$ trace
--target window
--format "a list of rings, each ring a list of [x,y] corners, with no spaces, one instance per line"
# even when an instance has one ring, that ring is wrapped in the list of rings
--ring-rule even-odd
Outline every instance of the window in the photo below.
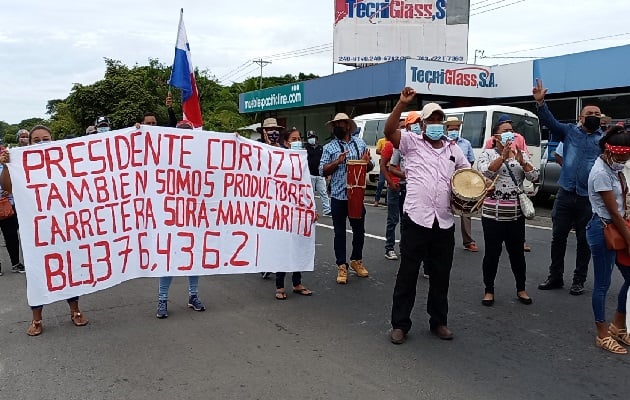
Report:
[[[466,112],[462,114],[452,114],[447,116],[455,116],[463,122],[461,136],[466,139],[469,140],[473,148],[482,148],[483,146],[485,134],[486,120],[487,113],[484,111],[477,111],[475,112]]]
[[[365,123],[363,134],[363,139],[368,146],[375,146],[378,139],[384,137],[384,128],[386,120],[370,120]]]
[[[525,139],[528,146],[536,146],[540,145],[540,131],[538,119],[534,118],[515,114],[507,113],[508,115],[512,121],[512,125],[514,132],[520,133]],[[499,117],[506,113],[498,112],[494,112],[493,115],[492,126],[494,127]]]

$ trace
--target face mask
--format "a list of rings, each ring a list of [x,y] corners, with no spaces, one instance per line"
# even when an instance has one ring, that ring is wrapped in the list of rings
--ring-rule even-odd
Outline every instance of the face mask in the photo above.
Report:
[[[20,145],[28,145],[29,140],[28,137],[23,137],[25,138],[19,138],[19,141]]]
[[[599,128],[600,126],[600,117],[594,116],[587,116],[584,118],[584,122],[583,124],[585,128],[589,131],[593,132]]]
[[[339,126],[335,126],[333,130],[333,134],[337,139],[341,140],[345,137],[346,133],[345,129],[343,127]]]
[[[611,155],[610,157],[610,166],[613,171],[620,172],[624,170],[625,166],[626,163],[624,162],[622,163],[615,160],[614,159]]]
[[[300,141],[290,142],[290,149],[293,150],[299,150],[303,149],[302,142]]]
[[[314,138],[308,138],[308,143],[311,145],[315,145],[316,143],[316,139]]]
[[[35,145],[45,145],[50,143],[52,141],[49,139],[43,139],[39,142],[35,143],[32,144]]]
[[[268,130],[267,135],[271,143],[274,144],[278,142],[279,136],[279,131],[278,131],[272,130],[274,131],[269,131]]]
[[[508,141],[513,142],[515,137],[514,133],[510,131],[506,132],[501,133],[501,144],[505,146]]]
[[[411,124],[409,130],[414,133],[418,135],[419,135],[423,132],[421,132],[421,128],[419,123],[414,123],[416,124]]]
[[[448,131],[448,135],[447,135],[449,139],[454,140],[458,139],[459,137],[459,130],[450,130],[452,131]]]
[[[100,133],[106,132],[110,131],[110,127],[97,127],[97,132]]]
[[[441,139],[444,135],[444,125],[440,124],[428,124],[427,126],[426,124],[425,136],[426,136],[431,140],[437,140]]]

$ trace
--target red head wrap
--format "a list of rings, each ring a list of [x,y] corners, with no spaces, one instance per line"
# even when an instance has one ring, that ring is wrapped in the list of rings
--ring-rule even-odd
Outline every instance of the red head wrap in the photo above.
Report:
[[[617,155],[623,155],[630,154],[630,146],[616,146],[606,143],[605,145],[605,149],[609,151],[611,153]]]

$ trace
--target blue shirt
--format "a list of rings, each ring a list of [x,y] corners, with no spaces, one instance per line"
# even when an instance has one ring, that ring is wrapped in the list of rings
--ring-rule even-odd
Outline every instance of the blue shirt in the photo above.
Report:
[[[612,170],[600,157],[596,161],[589,175],[589,198],[593,213],[604,219],[612,220],[610,213],[606,207],[600,192],[612,191],[616,200],[617,210],[620,215],[624,216],[623,203],[623,196],[622,187],[620,182],[618,173]]]
[[[363,154],[367,149],[366,143],[359,137],[351,136],[349,143],[338,139],[334,139],[323,147],[323,152],[319,166],[319,174],[323,177],[323,166],[338,159],[339,155],[344,151],[348,151],[346,158],[348,160],[359,160]],[[345,162],[338,166],[331,176],[331,197],[340,200],[347,200],[347,171]],[[368,165],[368,170],[370,169]]]
[[[563,162],[560,177],[558,181],[559,186],[566,191],[573,192],[580,196],[589,196],[588,181],[590,171],[601,152],[599,145],[599,141],[603,136],[603,131],[599,129],[593,133],[588,133],[580,127],[575,124],[559,123],[552,114],[544,102],[543,105],[538,107],[538,113],[541,124],[547,126],[555,139],[564,143],[563,156]]]
[[[457,144],[460,148],[468,161],[472,164],[475,160],[475,158],[473,150],[471,143],[467,139],[460,137],[459,137],[456,142]]]

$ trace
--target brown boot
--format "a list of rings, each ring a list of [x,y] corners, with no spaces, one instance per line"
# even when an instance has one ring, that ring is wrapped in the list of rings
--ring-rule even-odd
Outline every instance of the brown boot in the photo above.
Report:
[[[338,284],[346,284],[347,282],[347,278],[348,272],[346,264],[340,264],[342,265],[338,265],[338,274],[336,280]]]
[[[357,276],[362,277],[368,277],[369,274],[367,269],[364,266],[362,260],[351,260],[350,263],[350,268],[354,270]]]

